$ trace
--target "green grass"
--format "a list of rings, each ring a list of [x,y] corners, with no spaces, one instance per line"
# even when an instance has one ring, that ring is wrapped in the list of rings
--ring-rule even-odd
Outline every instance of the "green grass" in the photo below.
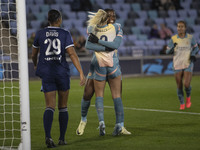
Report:
[[[56,147],[55,150],[92,150],[113,149],[130,150],[130,149],[139,150],[200,150],[200,130],[199,126],[200,118],[200,103],[199,99],[200,93],[200,76],[193,76],[192,83],[192,107],[183,111],[179,111],[179,102],[176,93],[176,84],[173,76],[166,76],[168,77],[123,78],[123,93],[122,97],[123,101],[125,116],[125,127],[133,134],[129,136],[122,135],[117,137],[113,137],[112,134],[115,122],[115,114],[113,108],[105,108],[104,113],[105,111],[106,134],[104,137],[100,137],[97,129],[98,125],[98,120],[94,104],[94,97],[92,100],[88,115],[88,122],[83,136],[77,136],[75,132],[78,126],[80,120],[81,100],[83,93],[83,87],[79,87],[79,81],[74,79],[71,80],[71,87],[68,104],[69,117],[68,130],[67,128],[66,139],[69,145]],[[45,108],[44,95],[40,91],[41,81],[30,81],[30,89],[31,135],[31,143],[32,150],[42,150],[47,149],[44,142],[43,113]],[[54,116],[54,120],[52,128],[52,138],[57,143],[59,135],[58,110],[56,109]],[[104,106],[113,106],[113,102],[111,96],[108,86],[107,85],[105,91]],[[161,110],[162,111],[149,111],[149,109]],[[163,110],[168,110],[173,112],[162,112]],[[131,108],[137,108],[142,110],[135,110]],[[198,113],[196,114],[189,114],[189,112]],[[178,112],[187,112],[185,113],[176,113]]]

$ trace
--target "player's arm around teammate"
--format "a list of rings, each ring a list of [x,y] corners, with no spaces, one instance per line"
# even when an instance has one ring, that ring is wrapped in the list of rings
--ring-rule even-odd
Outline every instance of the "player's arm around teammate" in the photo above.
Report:
[[[195,60],[196,60],[195,55],[197,54],[198,50],[198,46],[194,39],[192,35],[186,33],[186,23],[183,21],[179,21],[177,24],[177,28],[178,34],[172,36],[169,42],[166,53],[169,54],[173,54],[173,64],[174,74],[177,86],[177,93],[180,103],[180,110],[184,110],[185,108],[184,96],[183,91],[183,87],[185,87],[186,97],[186,107],[189,108],[191,107],[191,90],[192,88],[190,84],[191,84],[193,68]]]

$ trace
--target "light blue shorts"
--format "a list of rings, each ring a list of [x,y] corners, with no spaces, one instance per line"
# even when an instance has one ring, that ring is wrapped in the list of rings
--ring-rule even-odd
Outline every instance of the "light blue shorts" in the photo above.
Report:
[[[94,77],[93,79],[101,81],[107,80],[109,78],[113,79],[114,78],[119,76],[120,74],[121,76],[121,70],[119,65],[115,65],[112,67],[102,67],[96,66],[94,69],[93,77]]]
[[[189,67],[187,68],[178,70],[174,70],[174,73],[177,73],[182,71],[187,72],[191,72],[192,73],[193,72],[194,64],[195,63],[190,63]]]
[[[89,72],[87,76],[88,79],[94,79],[94,66],[91,62]]]

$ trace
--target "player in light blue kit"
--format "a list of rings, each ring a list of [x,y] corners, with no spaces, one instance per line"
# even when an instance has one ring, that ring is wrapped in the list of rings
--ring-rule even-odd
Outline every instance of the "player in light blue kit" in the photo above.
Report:
[[[55,145],[52,139],[51,134],[51,128],[53,120],[53,115],[55,110],[56,104],[56,91],[58,91],[58,103],[59,115],[60,135],[58,144],[63,145],[67,144],[65,140],[65,134],[67,129],[68,119],[68,114],[67,105],[68,97],[70,86],[70,73],[69,66],[66,60],[66,52],[67,52],[73,63],[79,72],[80,74],[80,86],[84,85],[85,79],[78,57],[74,49],[73,45],[74,46],[70,32],[60,28],[62,21],[62,17],[60,12],[56,10],[50,10],[48,13],[48,19],[50,26],[37,32],[33,45],[32,58],[34,66],[36,70],[36,75],[42,79],[42,85],[46,104],[46,108],[44,113],[43,120],[45,132],[45,141],[48,148],[52,148],[56,146]],[[37,59],[38,53],[40,53],[39,58],[39,62]]]
[[[186,97],[186,107],[189,108],[191,107],[191,88],[190,84],[192,77],[193,67],[196,60],[195,56],[198,52],[198,46],[194,39],[192,35],[186,33],[186,23],[183,21],[179,21],[177,24],[177,28],[178,34],[172,36],[169,42],[166,53],[169,54],[173,54],[173,67],[175,74],[175,78],[177,85],[177,93],[180,103],[180,110],[184,110],[185,108],[184,96],[183,91],[183,86],[185,87]],[[183,79],[184,77],[184,81],[183,83]]]
[[[121,99],[121,72],[118,58],[117,53],[114,49],[118,48],[121,42],[123,34],[119,24],[107,24],[108,17],[106,12],[100,9],[95,15],[90,17],[89,24],[88,32],[93,33],[88,37],[88,41],[86,43],[86,48],[95,51],[92,59],[91,66],[92,64],[95,70],[90,73],[94,80],[94,83],[96,99],[95,105],[96,105],[97,112],[99,119],[99,123],[100,135],[105,135],[105,126],[103,112],[103,96],[106,80],[107,78],[110,86],[113,99],[115,107],[116,117],[116,125],[114,130],[113,135],[117,135],[121,133],[126,134],[132,134],[124,128],[124,118],[123,107]],[[84,129],[80,131],[81,121],[77,131],[85,132]],[[114,38],[117,36],[119,38]],[[92,44],[97,43],[99,44]]]
[[[90,68],[87,78],[84,91],[83,97],[81,101],[81,120],[79,125],[76,131],[77,136],[78,135],[82,135],[84,132],[85,127],[87,123],[87,115],[90,104],[91,99],[94,93],[94,84],[93,80],[94,76],[93,75],[94,71],[94,67],[91,63]],[[117,49],[120,45],[122,38],[121,36],[116,36],[116,37],[113,42],[101,41],[100,39],[99,41],[102,45],[106,44],[110,44],[107,46],[110,46],[110,49]],[[116,17],[115,11],[112,9],[105,9],[108,15],[108,24],[111,23],[111,24],[115,23]],[[91,49],[98,49],[100,50],[105,49],[109,49],[108,47],[104,47],[98,44],[94,44],[90,42],[87,42],[87,46]],[[126,132],[125,128],[122,128],[122,134],[129,134],[129,132]],[[121,90],[122,92],[122,88],[121,86]],[[119,26],[121,25],[119,24],[118,24]],[[121,28],[119,29],[121,30]],[[119,31],[121,32],[123,31]],[[121,85],[122,87],[122,84]]]

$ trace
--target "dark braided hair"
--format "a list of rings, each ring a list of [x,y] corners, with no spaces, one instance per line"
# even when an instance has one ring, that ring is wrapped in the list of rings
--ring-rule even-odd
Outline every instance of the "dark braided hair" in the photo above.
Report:
[[[56,23],[58,20],[59,19],[61,18],[61,13],[57,10],[53,9],[49,11],[48,14],[48,20],[50,24]]]

